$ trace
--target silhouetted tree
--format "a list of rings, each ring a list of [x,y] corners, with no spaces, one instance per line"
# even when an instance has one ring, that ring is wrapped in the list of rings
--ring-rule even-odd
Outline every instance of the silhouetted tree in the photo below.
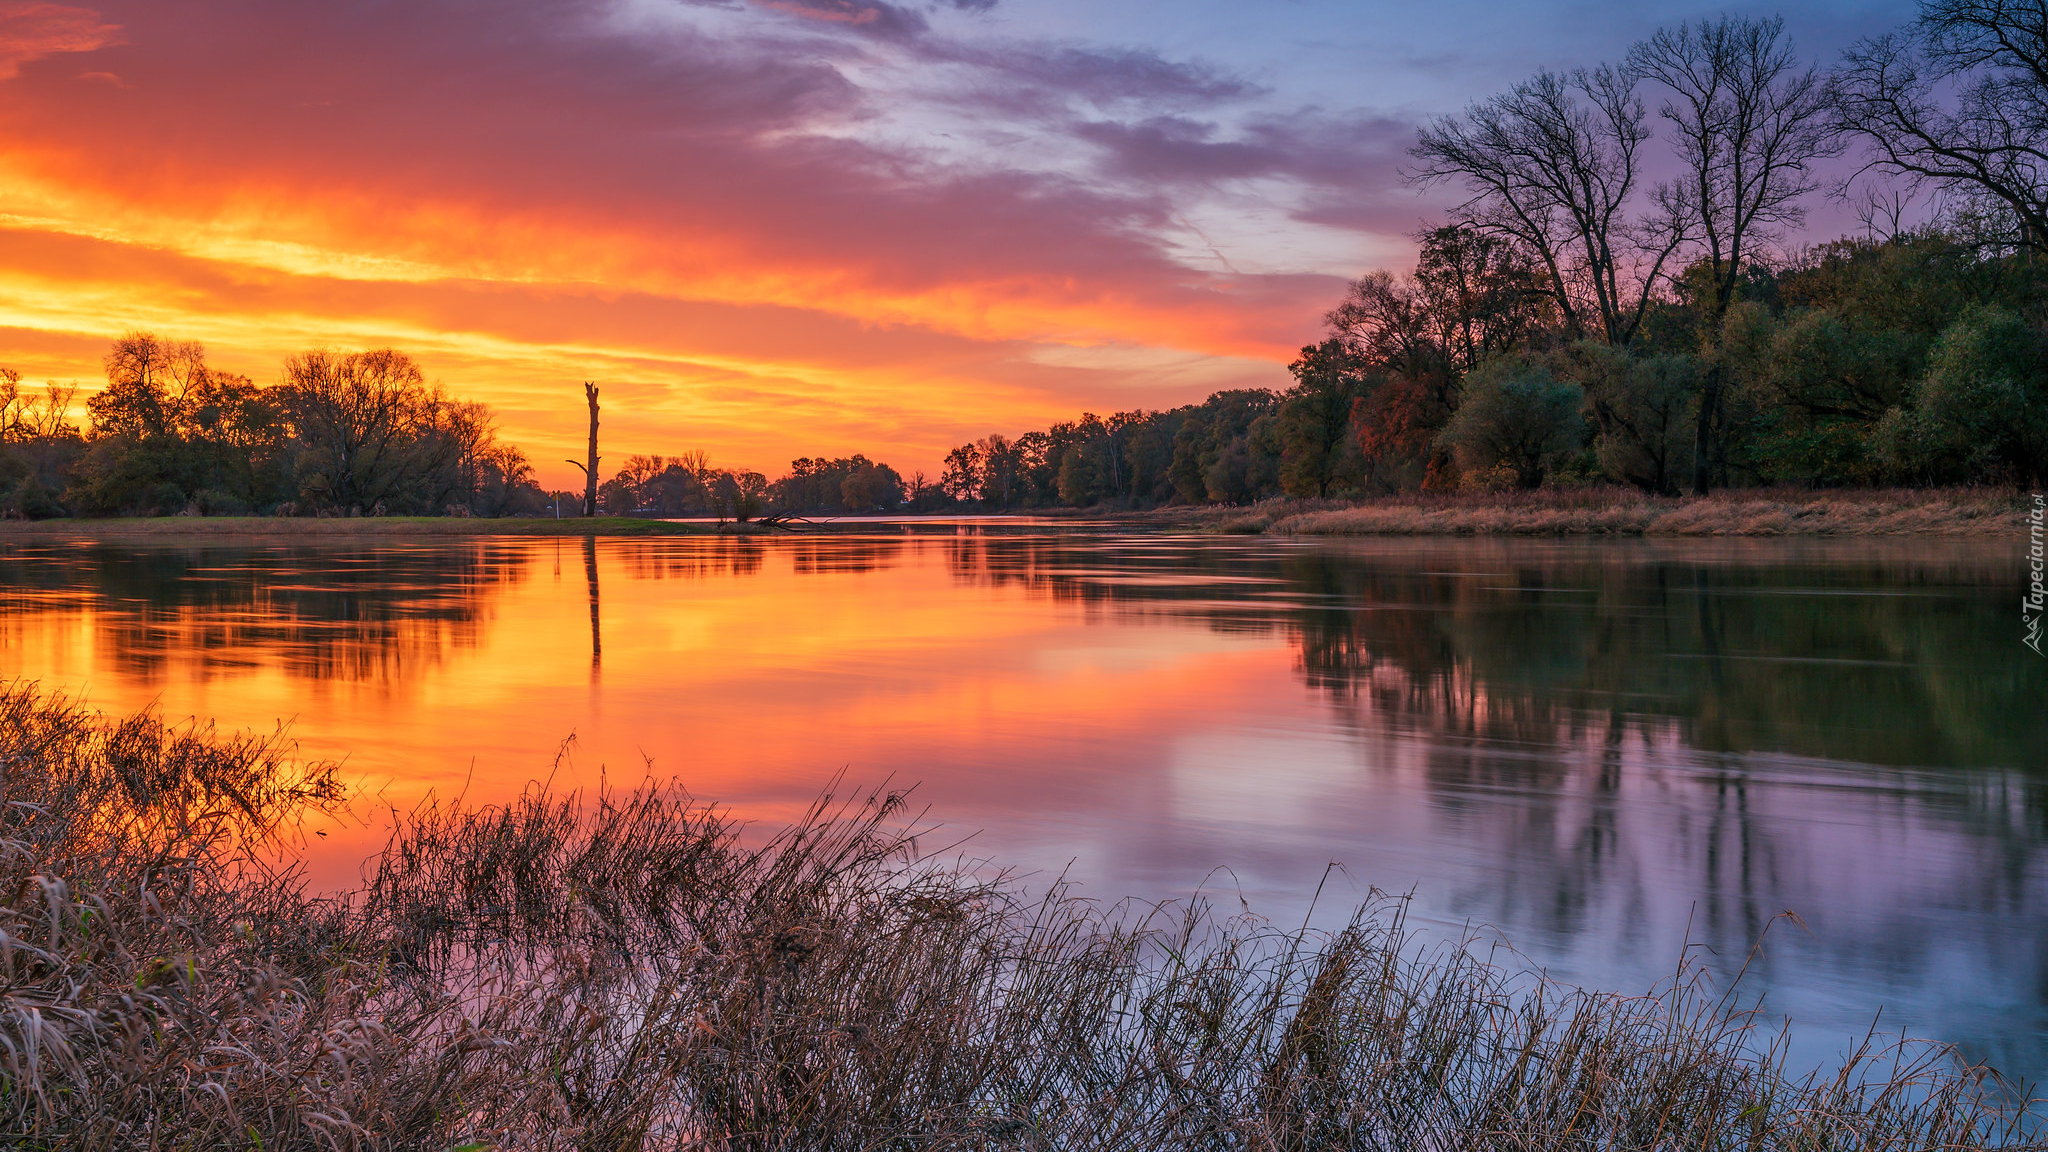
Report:
[[[1419,162],[1411,177],[1426,186],[1456,180],[1473,194],[1457,210],[1457,223],[1480,232],[1504,237],[1531,253],[1568,331],[1623,345],[1634,339],[1666,264],[1687,235],[1678,205],[1662,200],[1645,213],[1638,212],[1646,113],[1630,71],[1604,66],[1562,74],[1544,70],[1505,93],[1474,103],[1463,116],[1438,118],[1425,127],[1411,153]]]
[[[1685,173],[1666,188],[1665,199],[1682,213],[1687,233],[1702,246],[1702,265],[1712,284],[1706,298],[1705,336],[1716,342],[1744,270],[1780,228],[1803,220],[1802,198],[1814,189],[1813,163],[1836,149],[1826,121],[1822,84],[1814,68],[1802,68],[1791,44],[1783,36],[1783,20],[1726,16],[1661,30],[1630,50],[1629,69],[1664,86],[1672,94],[1660,113],[1673,127]],[[1704,495],[1715,481],[1725,367],[1717,358],[1709,363],[1696,409],[1692,490]]]
[[[2003,241],[2039,253],[2048,252],[2048,9],[2038,0],[1925,0],[1911,28],[1861,41],[1849,50],[1828,87],[1833,126],[1863,143],[1876,170],[1968,200],[1988,201],[2013,223]]]

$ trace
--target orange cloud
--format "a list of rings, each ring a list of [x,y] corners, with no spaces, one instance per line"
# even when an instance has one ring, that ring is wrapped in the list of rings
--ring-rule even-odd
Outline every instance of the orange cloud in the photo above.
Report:
[[[54,54],[89,52],[113,42],[120,30],[118,26],[102,23],[98,11],[35,0],[0,0],[0,81],[18,77],[22,65]]]
[[[415,352],[454,390],[492,402],[510,435],[542,463],[569,454],[579,427],[576,381],[599,378],[629,407],[607,425],[617,454],[707,446],[724,461],[774,471],[795,455],[860,451],[931,471],[949,444],[1077,413],[1194,401],[1217,387],[1273,384],[1340,284],[1326,272],[1237,273],[1188,265],[1163,235],[1178,215],[1155,191],[1006,166],[1001,156],[941,157],[862,136],[881,96],[850,81],[837,49],[609,28],[612,3],[511,6],[484,36],[459,6],[422,2],[359,19],[339,10],[220,0],[179,15],[137,2],[76,44],[115,85],[23,71],[0,110],[0,327],[48,338],[0,338],[0,362],[30,373],[91,380],[97,359],[59,351],[143,326],[207,341],[217,359],[266,379],[283,353],[311,344],[393,344]],[[1201,94],[1188,77],[1147,64],[1129,84]],[[889,36],[917,36],[920,23],[892,9]]]

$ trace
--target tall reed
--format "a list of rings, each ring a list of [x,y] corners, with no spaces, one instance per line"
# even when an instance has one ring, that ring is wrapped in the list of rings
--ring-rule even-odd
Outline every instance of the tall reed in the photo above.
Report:
[[[1400,901],[1373,899],[1341,930],[1285,933],[1248,919],[1218,922],[1198,907],[1104,909],[1059,890],[1032,898],[1009,879],[919,855],[901,793],[828,797],[765,843],[676,788],[557,795],[537,786],[505,806],[429,805],[406,816],[355,891],[321,895],[279,857],[296,818],[342,802],[332,769],[295,763],[280,743],[136,717],[109,721],[19,686],[0,691],[0,1134],[14,1146],[47,1148],[908,1150],[1097,1149],[1933,1149],[2029,1146],[2030,1123],[1944,1047],[1871,1044],[1830,1075],[1791,1075],[1776,1037],[1687,974],[1643,997],[1564,989],[1456,943],[1426,948],[1403,927]]]

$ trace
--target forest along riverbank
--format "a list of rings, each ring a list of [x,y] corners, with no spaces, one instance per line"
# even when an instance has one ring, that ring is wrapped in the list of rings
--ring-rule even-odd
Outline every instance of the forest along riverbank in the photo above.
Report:
[[[653,1134],[689,1131],[711,1146],[976,1146],[1022,1139],[1043,1147],[1189,1147],[1213,1133],[1247,1134],[1259,1147],[1357,1147],[1395,1131],[1422,1146],[1465,1143],[1477,1132],[1514,1146],[1603,1145],[2000,1148],[2026,1146],[2032,1128],[1942,1045],[1864,1046],[1841,1073],[1792,1074],[1753,1017],[1681,971],[1675,983],[1641,996],[1577,991],[1484,961],[1467,947],[1413,948],[1398,901],[1367,902],[1347,927],[1323,933],[1209,919],[1196,907],[1124,915],[922,857],[898,792],[827,796],[763,846],[719,811],[659,786],[585,796],[534,788],[502,807],[427,804],[406,815],[353,893],[318,897],[289,869],[295,821],[344,800],[332,769],[298,764],[276,743],[139,717],[102,717],[17,687],[0,693],[0,922],[15,942],[16,972],[0,994],[9,1091],[0,1097],[0,1128],[17,1141],[99,1145],[142,1130],[164,1144],[477,1146],[536,1136],[587,1147],[637,1147]]]

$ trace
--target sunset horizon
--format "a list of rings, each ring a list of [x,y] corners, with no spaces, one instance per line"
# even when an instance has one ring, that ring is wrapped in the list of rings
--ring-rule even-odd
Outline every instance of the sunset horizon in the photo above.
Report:
[[[1203,132],[1159,119],[1162,107],[1242,104],[1254,87],[1216,67],[1125,47],[1004,38],[975,6],[927,14],[885,6],[548,5],[496,14],[482,40],[459,4],[322,14],[230,6],[178,14],[160,7],[0,4],[0,267],[0,359],[25,377],[98,389],[107,344],[132,329],[203,342],[213,366],[271,384],[285,356],[310,348],[398,347],[458,397],[487,401],[548,484],[568,488],[581,431],[580,381],[598,380],[607,394],[607,458],[705,448],[721,464],[776,472],[797,455],[864,453],[933,474],[951,444],[1099,408],[1169,407],[1226,387],[1273,386],[1341,288],[1351,262],[1239,273],[1220,250],[1187,258],[1186,188],[1136,189],[1143,163],[1193,164],[1164,181],[1204,181],[1214,152],[1225,180],[1289,175],[1279,142],[1203,145]],[[959,119],[980,109],[1055,147],[1036,159],[948,149],[942,125],[906,141],[891,120]],[[965,76],[953,93],[889,92],[920,59],[941,56]],[[1132,133],[1133,139],[1089,146],[1076,133]]]
[[[934,476],[951,445],[1093,412],[1169,408],[1227,388],[1277,387],[1351,277],[1412,262],[1415,235],[1456,193],[1418,190],[1401,175],[1417,124],[1466,103],[1455,82],[1548,45],[1529,65],[1578,66],[1598,54],[1526,14],[1449,44],[1457,9],[1375,23],[1330,5],[1310,6],[1334,39],[1315,45],[1264,21],[1213,13],[1214,27],[1174,31],[1138,15],[960,0],[949,3],[567,3],[476,9],[453,3],[330,9],[6,1],[0,16],[0,357],[34,387],[50,380],[96,391],[109,342],[133,330],[204,343],[213,366],[273,384],[285,356],[311,348],[404,350],[455,396],[487,402],[547,487],[575,487],[585,379],[606,390],[606,460],[702,448],[720,465],[777,474],[795,457],[865,455]],[[1808,22],[1830,44],[1878,20]],[[1603,39],[1622,44],[1647,12],[1619,16]],[[1379,63],[1360,72],[1342,48]]]

